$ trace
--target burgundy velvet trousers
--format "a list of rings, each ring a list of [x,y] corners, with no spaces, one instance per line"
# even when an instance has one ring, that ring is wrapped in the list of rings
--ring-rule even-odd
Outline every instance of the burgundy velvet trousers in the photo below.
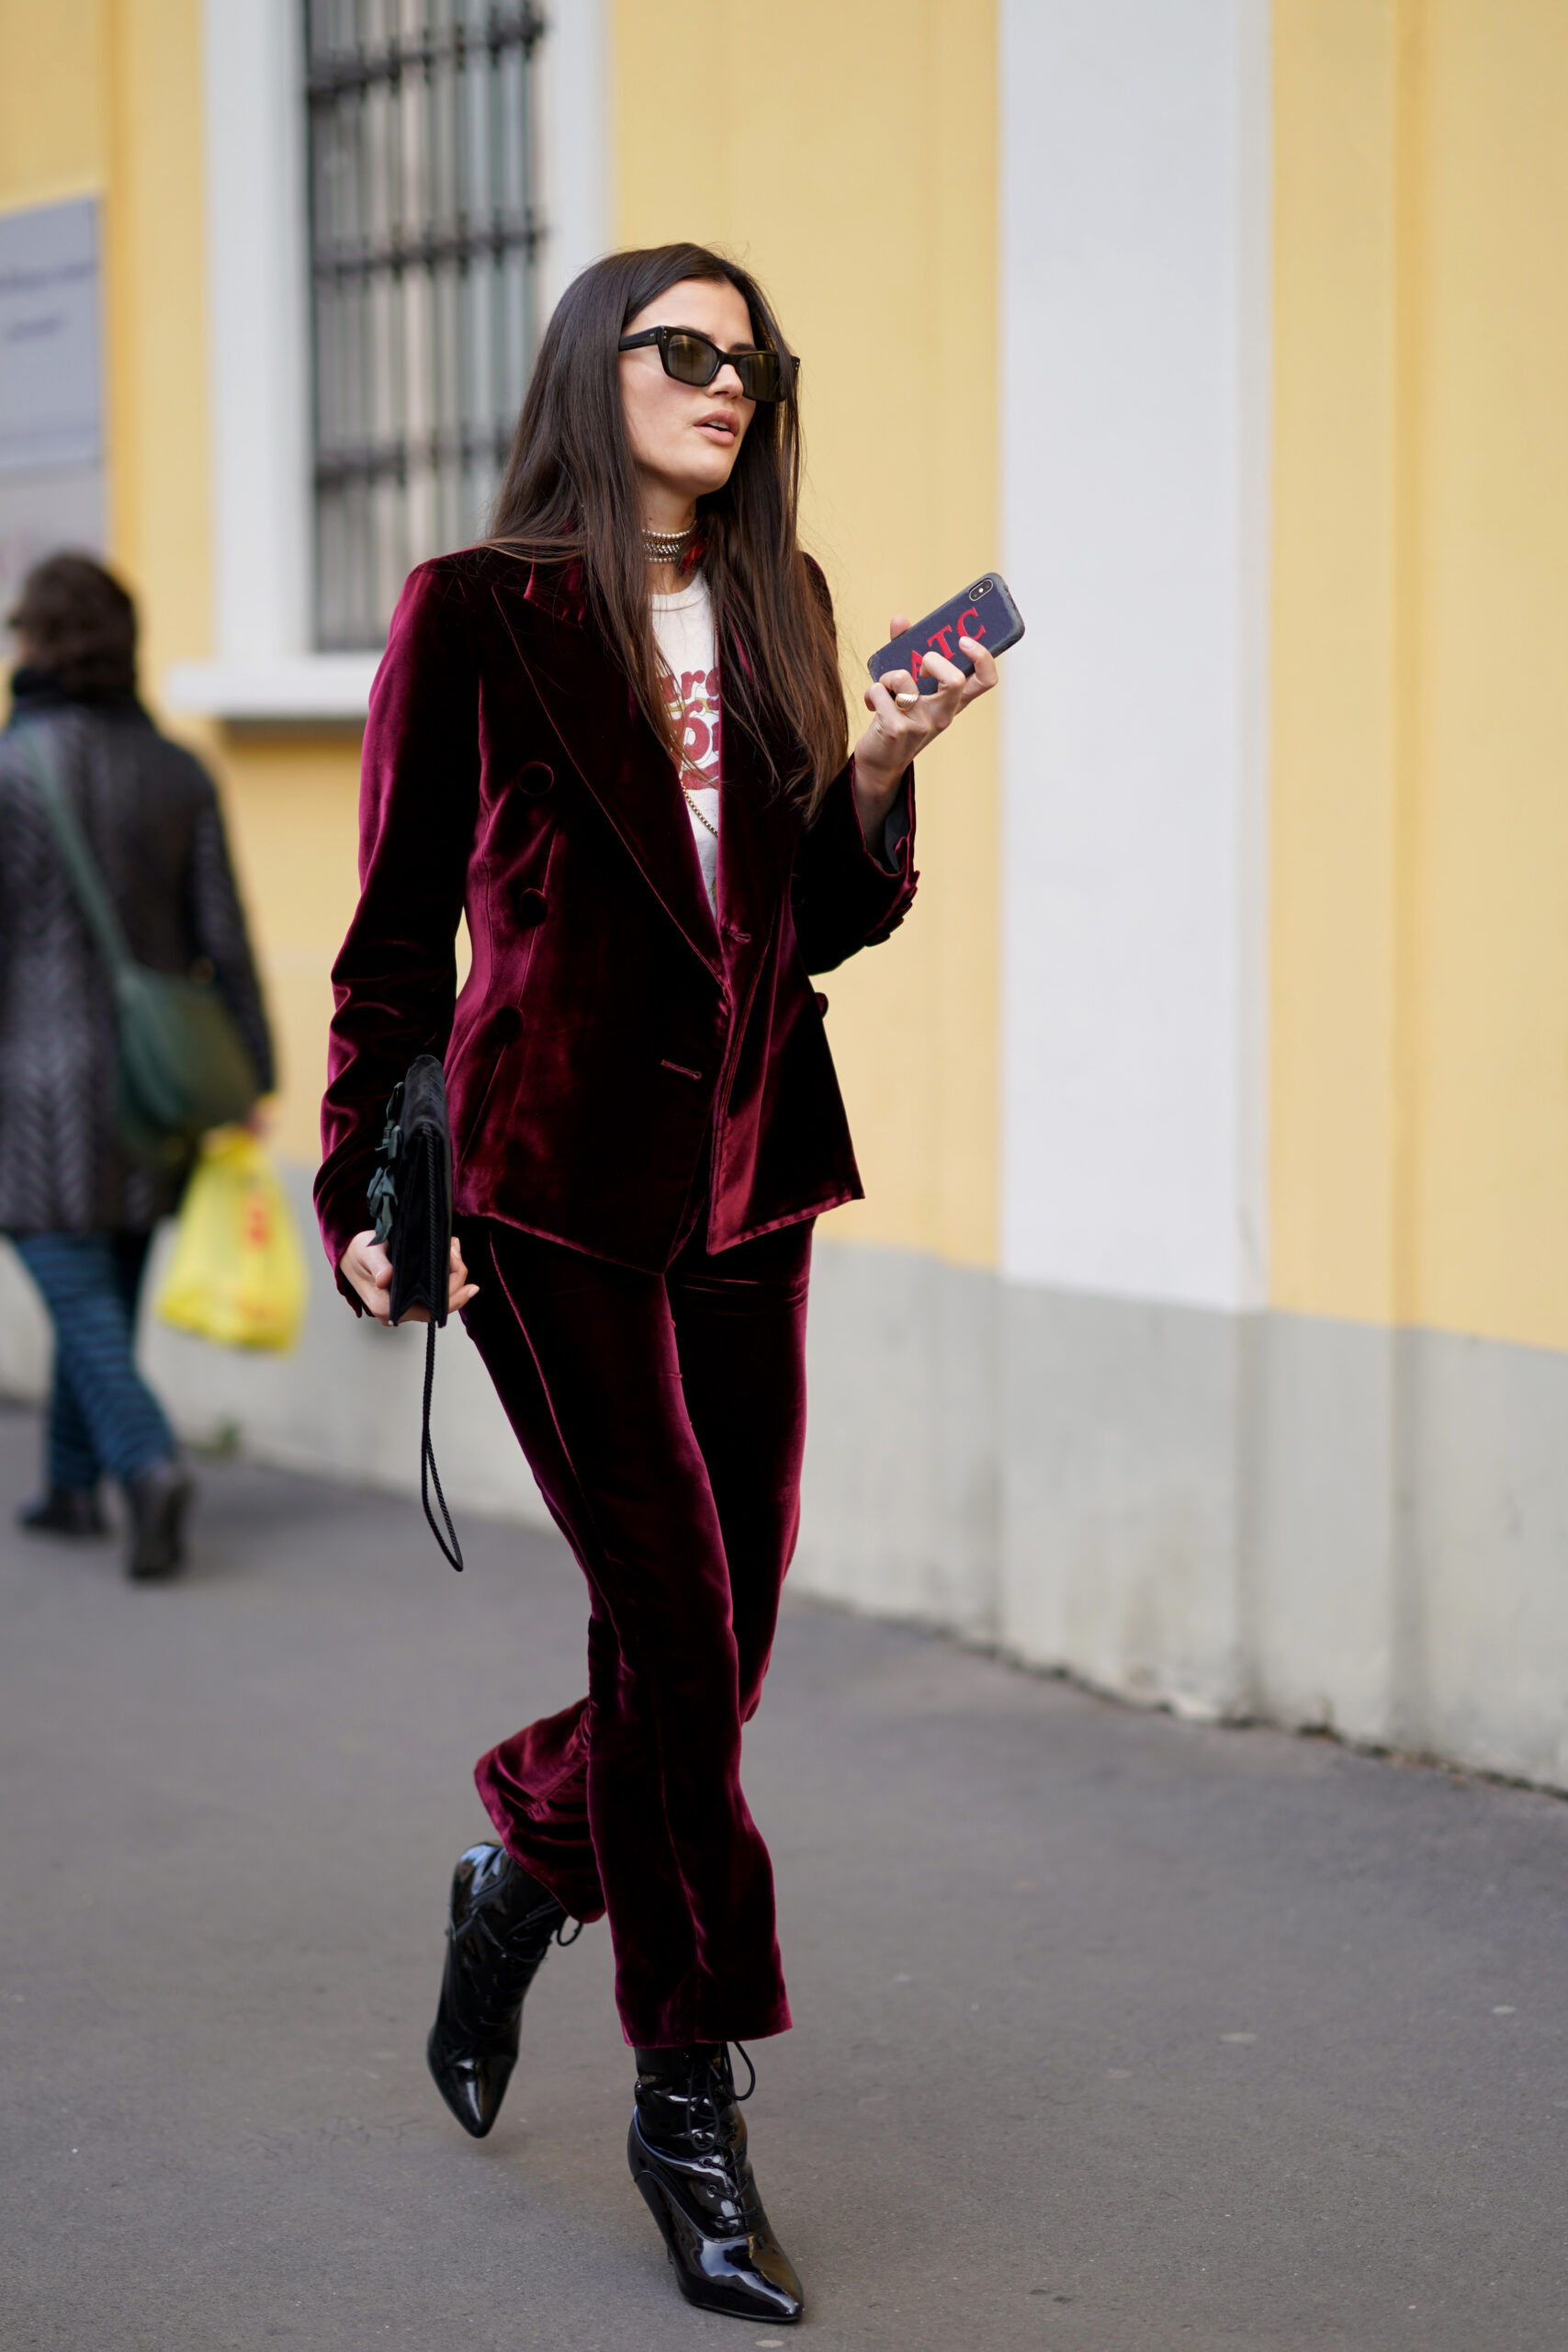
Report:
[[[771,1862],[740,1790],[741,1726],[756,1709],[771,1651],[782,1584],[795,1543],[805,1421],[804,1342],[812,1227],[802,1222],[709,1257],[695,1235],[662,1277],[624,1269],[489,1220],[465,1220],[460,1237],[478,1295],[464,1317],[551,1511],[589,1583],[588,1697],[505,1740],[476,1767],[477,1785],[505,1849],[581,1920],[608,1913],[615,1954],[617,2007],[627,2041],[642,2047],[763,2038],[790,2025],[775,1934]]]

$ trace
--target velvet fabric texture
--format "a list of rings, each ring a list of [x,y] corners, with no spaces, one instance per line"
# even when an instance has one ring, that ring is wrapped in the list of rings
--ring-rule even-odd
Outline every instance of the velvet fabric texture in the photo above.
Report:
[[[615,1953],[617,2006],[627,2041],[644,2047],[766,2037],[790,2023],[775,1935],[772,1867],[740,1789],[741,1725],[756,1710],[772,1646],[782,1583],[795,1543],[805,1420],[804,1345],[811,1226],[801,1222],[709,1256],[696,1234],[663,1276],[625,1269],[488,1221],[466,1221],[460,1237],[479,1294],[463,1314],[547,1503],[582,1566],[591,1596],[588,1697],[505,1740],[478,1764],[476,1783],[505,1849],[578,1919],[609,1914]]]
[[[444,1059],[453,1125],[456,1221],[479,1292],[464,1317],[591,1590],[588,1699],[501,1744],[477,1770],[481,1791],[508,1851],[581,1919],[609,1911],[626,2038],[643,2048],[763,2037],[787,2026],[767,1853],[739,1791],[740,1725],[757,1704],[796,1526],[804,1420],[803,1337],[811,1219],[862,1191],[811,974],[888,935],[914,897],[912,775],[902,829],[884,865],[866,848],[847,764],[811,825],[771,777],[767,749],[726,722],[716,914],[707,897],[676,772],[585,611],[580,574],[479,548],[420,567],[406,586],[372,695],[361,777],[361,899],[339,960],[317,1201],[330,1262],[370,1223],[365,1194],[390,1090],[419,1053]],[[471,936],[472,969],[458,999],[453,943],[460,914]],[[745,653],[720,638],[720,668]]]
[[[758,746],[726,724],[717,920],[704,887],[674,771],[585,610],[576,568],[546,570],[481,548],[427,563],[410,576],[373,691],[361,773],[361,900],[333,973],[336,1001],[316,1200],[332,1265],[367,1222],[365,1195],[387,1096],[418,1053],[445,1061],[457,1163],[455,1205],[649,1272],[669,1264],[688,1204],[706,1190],[708,1247],[716,1250],[862,1193],[811,972],[829,969],[896,927],[914,893],[913,816],[891,872],[866,851],[846,765],[809,831],[798,805],[771,786]],[[473,964],[456,1009],[454,941],[459,914],[467,914]]]

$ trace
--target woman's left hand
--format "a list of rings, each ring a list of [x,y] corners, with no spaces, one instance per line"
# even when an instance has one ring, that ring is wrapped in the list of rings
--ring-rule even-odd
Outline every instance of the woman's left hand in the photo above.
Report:
[[[873,720],[854,747],[855,799],[866,842],[877,840],[908,766],[953,720],[960,712],[997,684],[996,659],[976,641],[964,636],[957,642],[975,668],[967,677],[955,664],[932,651],[922,658],[922,674],[937,681],[937,692],[921,695],[910,673],[892,671],[872,684],[863,697]],[[906,616],[893,616],[889,636],[897,637],[909,626]]]

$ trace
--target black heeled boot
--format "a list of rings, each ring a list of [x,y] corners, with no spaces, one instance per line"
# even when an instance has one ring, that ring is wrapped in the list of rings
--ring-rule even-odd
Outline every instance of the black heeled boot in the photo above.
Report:
[[[480,1844],[467,1850],[455,1870],[450,1894],[447,1951],[437,2015],[427,2042],[427,2063],[437,2087],[455,2117],[472,2136],[482,2137],[491,2129],[517,2058],[523,2003],[542,1960],[568,1917],[561,1905],[495,1845]]]
[[[758,2322],[786,2325],[799,2321],[805,2307],[800,2281],[768,2223],[748,2155],[748,2134],[725,2045],[638,2051],[636,2104],[627,2141],[631,2175],[659,2224],[682,2292],[694,2305]]]

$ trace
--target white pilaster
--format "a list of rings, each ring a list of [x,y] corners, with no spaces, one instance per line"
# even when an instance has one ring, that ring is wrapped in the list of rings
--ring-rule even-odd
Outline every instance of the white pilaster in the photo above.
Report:
[[[584,266],[608,250],[613,241],[614,180],[611,127],[611,51],[604,0],[557,0],[549,12],[549,29],[537,52],[541,102],[536,118],[547,231],[541,270],[542,310],[547,319],[563,289]]]
[[[209,334],[217,651],[222,660],[261,666],[310,650],[310,326],[300,9],[283,0],[207,0],[204,13]]]
[[[1259,1304],[1266,1294],[1266,772],[1269,316],[1269,41],[1267,0],[1002,0],[1001,101],[1003,568],[1025,612],[1030,635],[1004,664],[1004,1270],[1016,1279],[1064,1288],[1228,1309]]]

